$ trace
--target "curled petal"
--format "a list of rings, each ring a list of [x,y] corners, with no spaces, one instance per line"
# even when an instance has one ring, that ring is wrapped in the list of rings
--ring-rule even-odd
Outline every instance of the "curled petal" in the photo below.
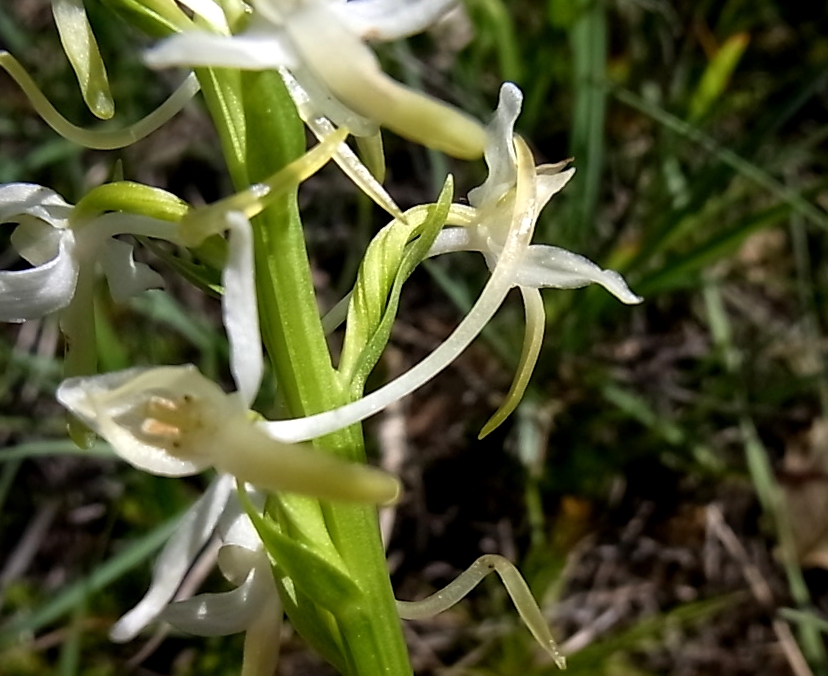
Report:
[[[62,197],[55,192],[40,185],[24,183],[13,183],[0,186],[0,224],[8,222],[16,222],[21,215],[28,215],[43,221],[56,228],[65,228],[72,209],[71,205],[64,201]]]
[[[560,248],[546,245],[532,245],[526,253],[522,264],[515,274],[515,280],[518,285],[539,288],[554,288],[571,289],[583,287],[593,283],[600,284],[625,304],[639,304],[643,299],[631,291],[622,276],[616,271],[603,269],[585,257]]]
[[[243,213],[231,211],[226,216],[227,225],[230,230],[227,261],[223,272],[224,296],[222,304],[223,319],[230,345],[230,362],[233,375],[243,402],[247,408],[251,405],[258,391],[263,373],[263,357],[261,343],[254,273],[253,234],[250,223]]]
[[[261,564],[251,569],[243,584],[230,592],[214,594],[201,594],[192,598],[169,605],[161,615],[161,619],[188,633],[205,636],[220,636],[242,632],[248,628],[259,614],[268,597],[276,592],[270,569],[265,554],[260,552]]]
[[[543,615],[526,582],[516,567],[510,561],[499,555],[484,555],[479,558],[465,571],[440,591],[420,601],[413,602],[397,601],[397,607],[400,617],[404,619],[421,619],[428,618],[451,607],[463,598],[493,571],[498,574],[521,617],[537,641],[550,655],[561,670],[566,666],[565,658],[560,652]]]
[[[61,240],[69,235],[67,230],[63,228],[57,228],[44,221],[34,217],[25,215],[18,217],[19,226],[13,231],[10,240],[15,250],[27,261],[34,266],[40,266],[50,261],[59,255]]]
[[[115,301],[121,303],[144,291],[151,289],[164,288],[164,279],[146,264],[135,262],[133,247],[126,242],[115,239],[110,239],[105,242],[103,255],[101,261],[108,283],[111,295]]]
[[[145,53],[144,58],[146,64],[153,68],[164,68],[173,66],[196,67],[200,66],[236,68],[251,70],[262,70],[273,69],[283,66],[294,66],[297,62],[295,56],[288,43],[283,40],[277,31],[249,31],[243,34],[233,36],[212,34],[206,31],[195,30],[170,37]]]
[[[145,627],[157,618],[174,596],[198,554],[212,536],[225,509],[234,484],[234,478],[228,475],[222,475],[213,481],[199,500],[184,514],[175,533],[167,543],[155,563],[151,585],[143,599],[111,628],[110,637],[112,641],[123,642],[131,640]]]
[[[423,32],[438,21],[457,4],[459,0],[411,0],[404,2],[397,0],[354,0],[336,7],[343,21],[364,40],[385,42],[397,40]]]
[[[0,271],[0,321],[11,322],[19,322],[41,317],[66,307],[74,297],[79,270],[78,263],[74,254],[75,242],[70,232],[66,230],[66,236],[61,237],[57,255],[50,261],[31,269],[19,271]]]

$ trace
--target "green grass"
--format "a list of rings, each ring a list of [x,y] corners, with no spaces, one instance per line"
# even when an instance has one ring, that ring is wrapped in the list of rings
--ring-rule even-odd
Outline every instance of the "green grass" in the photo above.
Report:
[[[823,616],[813,610],[825,595],[800,568],[777,475],[785,453],[801,432],[826,416],[828,385],[823,353],[828,291],[826,185],[828,121],[823,112],[828,70],[828,9],[770,0],[760,2],[620,4],[581,0],[469,0],[468,7],[477,37],[440,73],[429,61],[435,46],[425,38],[381,51],[397,76],[452,98],[475,115],[490,115],[501,79],[514,79],[527,93],[519,129],[542,162],[574,156],[576,178],[542,215],[537,240],[568,247],[622,272],[645,301],[639,308],[622,307],[600,289],[544,293],[549,323],[544,351],[525,403],[490,443],[515,451],[525,474],[515,499],[522,507],[522,521],[514,524],[516,549],[538,591],[548,590],[548,606],[568,590],[560,576],[572,548],[587,534],[615,532],[613,493],[622,485],[640,487],[638,472],[656,467],[679,477],[684,493],[662,504],[667,510],[710,500],[734,480],[749,484],[766,517],[743,535],[780,548],[781,616],[793,622],[800,648],[816,674],[828,673]],[[38,573],[14,591],[20,599],[0,617],[0,660],[10,674],[49,669],[61,675],[117,672],[124,655],[106,651],[104,617],[127,610],[138,600],[133,571],[144,570],[191,493],[120,467],[111,478],[123,495],[105,504],[117,514],[100,533],[99,551],[71,569],[60,589],[42,592]],[[0,326],[0,476],[0,537],[10,550],[49,491],[29,488],[74,451],[62,437],[63,416],[51,399],[62,368],[59,354],[36,350],[43,342],[23,340],[17,326]],[[101,296],[99,326],[101,362],[107,370],[138,363],[196,362],[207,374],[226,378],[226,349],[213,304],[188,307],[196,294],[167,266],[161,266],[172,280],[173,295],[149,294],[120,309]],[[4,78],[0,115],[0,182],[29,181],[51,185],[71,201],[113,172],[120,157],[129,179],[141,170],[135,155],[84,152],[51,135]],[[665,649],[664,625],[713,623],[731,597],[712,595],[614,629],[571,658],[575,673],[645,674],[646,655]],[[22,60],[63,113],[78,123],[90,121],[51,30],[5,6],[0,9],[0,40]],[[442,260],[427,265],[431,276],[415,274],[401,318],[428,338],[435,324],[450,324],[472,303],[484,273],[479,259],[446,266]],[[96,2],[90,5],[120,116],[133,121],[163,97],[167,84],[135,62],[137,39]],[[480,423],[494,410],[518,358],[521,333],[511,304],[487,330],[476,357],[494,380],[471,408],[463,433],[471,449]],[[411,199],[431,200],[449,168],[465,189],[479,181],[483,170],[409,148],[387,134],[391,188]],[[353,255],[335,250],[333,225],[356,213],[362,240],[382,225],[365,205],[313,203],[311,231],[321,275],[344,287],[356,267]],[[517,630],[467,664],[466,673],[549,673]],[[493,585],[462,621],[469,628],[484,621],[481,609],[499,617],[510,615]],[[391,552],[402,560],[453,560],[454,553],[395,540]],[[66,629],[57,650],[21,655],[12,648],[59,627]],[[567,499],[588,506],[592,515],[569,536],[562,536]],[[204,648],[199,669],[223,669],[223,643],[192,643]],[[175,158],[152,176],[161,184],[180,179]],[[110,456],[98,445],[83,458],[93,464]],[[420,472],[429,467],[426,451],[409,461]],[[60,500],[71,502],[71,485],[54,488]],[[458,512],[466,515],[464,486],[457,490]],[[448,649],[442,659],[451,665],[463,651]],[[413,508],[399,517],[405,525],[417,520]],[[2,228],[0,252],[6,249],[9,228]],[[464,516],[468,530],[478,529],[474,516]],[[207,175],[217,172],[207,148]],[[433,311],[422,299],[437,298]],[[466,655],[478,644],[464,641]]]

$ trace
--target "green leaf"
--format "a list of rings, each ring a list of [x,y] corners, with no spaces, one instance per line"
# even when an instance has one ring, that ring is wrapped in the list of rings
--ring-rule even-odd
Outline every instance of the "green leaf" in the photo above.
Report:
[[[336,615],[345,614],[358,605],[362,596],[360,590],[345,570],[344,566],[338,556],[334,559],[325,557],[313,548],[303,543],[298,542],[284,535],[272,521],[264,519],[253,510],[247,511],[268,552],[276,563],[280,572],[291,579],[296,588],[303,591],[313,598],[316,603]]]
[[[749,42],[749,35],[745,33],[738,33],[729,37],[712,58],[705,70],[690,101],[689,108],[689,122],[696,122],[706,114],[725,91],[730,81],[733,72],[737,66]]]
[[[178,525],[180,515],[165,522],[98,567],[88,576],[63,589],[38,609],[28,614],[18,616],[0,627],[0,649],[18,645],[25,635],[34,633],[45,626],[69,613],[92,595],[102,590],[146,560],[169,538]]]
[[[418,219],[418,214],[411,213],[407,223],[395,220],[378,233],[369,246],[362,263],[351,299],[339,369],[353,396],[358,396],[387,343],[398,308],[403,285],[419,263],[424,259],[446,221],[453,194],[453,178],[449,175],[436,204],[429,206],[424,216]]]

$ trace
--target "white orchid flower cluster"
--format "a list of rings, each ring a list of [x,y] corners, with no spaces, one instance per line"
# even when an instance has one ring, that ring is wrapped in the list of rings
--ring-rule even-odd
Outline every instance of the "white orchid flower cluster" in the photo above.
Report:
[[[573,289],[597,282],[627,305],[640,302],[621,276],[565,249],[531,242],[540,211],[575,175],[567,162],[536,166],[527,142],[513,132],[523,98],[516,84],[503,84],[496,112],[488,128],[457,109],[399,84],[384,74],[367,42],[395,40],[425,30],[456,4],[456,0],[251,0],[249,7],[238,1],[178,0],[193,16],[181,14],[179,32],[151,49],[144,57],[150,66],[278,71],[302,119],[321,143],[270,178],[207,208],[193,209],[162,191],[125,185],[115,189],[157,198],[162,207],[133,214],[130,200],[98,203],[85,198],[74,208],[48,188],[23,183],[0,186],[0,223],[15,225],[10,244],[30,268],[0,272],[0,321],[20,322],[58,312],[67,347],[67,378],[57,390],[57,399],[79,420],[110,443],[116,454],[138,469],[161,476],[188,476],[213,468],[219,475],[185,516],[156,563],[152,584],[144,599],[112,627],[113,640],[128,641],[151,623],[163,620],[191,633],[211,635],[247,631],[244,674],[272,674],[279,648],[271,633],[282,615],[279,594],[299,606],[299,591],[273,573],[281,565],[256,524],[268,495],[299,494],[318,500],[379,505],[394,502],[402,492],[397,478],[383,471],[331,455],[306,443],[352,426],[411,393],[450,365],[476,338],[516,287],[525,306],[526,331],[518,372],[507,397],[481,434],[499,425],[519,404],[539,355],[546,320],[540,288]],[[332,158],[359,187],[395,218],[383,232],[414,228],[431,218],[440,204],[402,212],[382,186],[384,167],[379,127],[465,160],[484,155],[489,171],[486,181],[468,194],[468,204],[447,203],[436,232],[418,259],[466,251],[482,253],[491,275],[473,307],[444,343],[409,371],[371,393],[319,414],[268,421],[251,412],[264,372],[257,292],[255,240],[250,220]],[[208,237],[228,233],[223,272],[223,319],[230,346],[230,366],[237,390],[229,394],[190,365],[148,367],[95,375],[93,286],[102,271],[113,298],[119,302],[164,283],[159,275],[134,258],[133,246],[121,236],[159,238],[180,247],[196,247]],[[499,556],[479,560],[450,588],[421,604],[400,603],[399,616],[415,618],[453,604],[490,571],[498,571],[533,634],[560,666],[564,662],[519,572]],[[79,0],[54,0],[63,43],[75,45],[73,63],[87,99],[109,116],[108,94],[90,84],[103,69]],[[218,563],[234,591],[175,601],[177,592],[199,552],[214,538],[220,542]],[[196,89],[186,84],[162,112],[137,125],[141,135],[167,119]],[[10,56],[0,52],[0,63],[46,111],[49,105]],[[75,128],[70,132],[89,145],[115,148],[134,133],[101,136]],[[323,560],[331,551],[328,544],[302,544],[309,561]],[[337,579],[346,567],[338,553],[319,569]],[[357,137],[365,162],[344,142],[348,134]],[[50,125],[64,129],[67,124],[52,108]],[[287,537],[280,525],[274,538]]]

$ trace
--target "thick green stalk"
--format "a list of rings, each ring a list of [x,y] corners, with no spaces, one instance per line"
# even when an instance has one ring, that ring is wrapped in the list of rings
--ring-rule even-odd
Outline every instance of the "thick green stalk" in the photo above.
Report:
[[[253,221],[256,244],[257,285],[264,342],[289,414],[299,416],[326,410],[346,403],[346,395],[333,368],[319,316],[295,193],[273,203]],[[324,502],[320,504],[329,535],[362,595],[358,605],[334,613],[342,637],[350,674],[360,674],[410,675],[411,671],[388,575],[375,509],[367,506]],[[241,190],[273,173],[304,152],[304,129],[277,73],[271,72],[236,74],[214,70],[201,76],[202,88],[216,124],[236,188]],[[360,427],[356,426],[318,440],[317,446],[358,463],[366,461]]]

